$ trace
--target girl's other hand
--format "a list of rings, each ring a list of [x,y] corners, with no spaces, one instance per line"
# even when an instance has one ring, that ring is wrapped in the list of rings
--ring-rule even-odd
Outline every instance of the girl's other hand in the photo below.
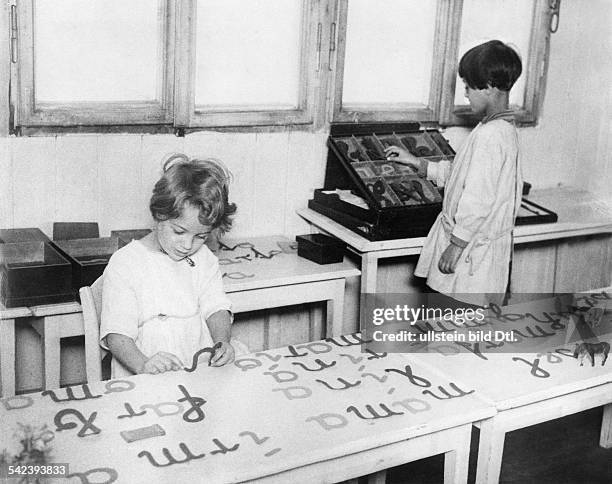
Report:
[[[445,250],[440,258],[438,265],[438,268],[442,273],[447,274],[454,273],[456,268],[457,263],[463,251],[463,248],[457,245],[451,243]]]
[[[183,369],[184,366],[180,359],[174,354],[166,352],[158,352],[147,360],[146,360],[140,373],[145,373],[154,374],[163,373],[169,371],[175,371]]]
[[[223,366],[234,361],[235,351],[233,347],[230,343],[226,342],[222,342],[221,346],[216,350],[210,361],[210,366],[218,367]]]

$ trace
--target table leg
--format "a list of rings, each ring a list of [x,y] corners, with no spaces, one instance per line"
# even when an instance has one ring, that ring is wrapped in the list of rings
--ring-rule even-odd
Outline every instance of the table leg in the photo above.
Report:
[[[365,332],[365,323],[366,319],[365,308],[365,300],[366,294],[373,294],[376,292],[377,284],[377,279],[378,257],[369,251],[361,255],[361,277],[359,323],[359,328],[361,332]]]
[[[15,396],[15,319],[7,319],[0,321],[0,395],[3,397]]]
[[[505,435],[505,431],[498,423],[495,417],[482,421],[480,429],[480,437],[477,462],[477,469],[476,482],[493,484],[498,483],[500,475]]]
[[[43,389],[55,389],[60,387],[60,343],[61,339],[60,330],[60,324],[62,320],[62,315],[57,316],[48,316],[36,318],[31,324],[41,337],[42,342],[43,362]]]
[[[278,348],[284,345],[283,341],[282,326],[282,318],[278,313],[277,315],[278,308],[277,311],[268,311],[264,318],[264,327],[267,327],[266,336],[267,336],[264,349],[274,348]]]
[[[346,280],[342,278],[334,281],[334,285],[332,297],[327,300],[326,309],[326,338],[343,335],[344,301]]]
[[[600,446],[607,449],[612,448],[612,403],[603,406],[603,414],[601,431],[600,438]]]
[[[466,484],[468,477],[469,459],[470,447],[469,443],[471,438],[471,424],[463,426],[460,431],[463,437],[460,440],[464,443],[453,450],[445,453],[444,468],[444,484]],[[464,445],[466,441],[468,445]]]
[[[375,293],[377,286],[377,276],[378,256],[371,252],[362,253],[361,260],[361,294],[370,293]]]

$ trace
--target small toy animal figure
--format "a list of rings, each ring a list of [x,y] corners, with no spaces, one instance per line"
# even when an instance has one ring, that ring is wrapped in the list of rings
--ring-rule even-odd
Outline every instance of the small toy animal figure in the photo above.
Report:
[[[609,355],[610,349],[610,344],[607,342],[591,343],[585,342],[581,343],[576,343],[573,357],[580,359],[580,366],[583,366],[584,359],[588,353],[591,361],[591,366],[594,366],[595,355],[600,354],[602,355],[602,360],[601,364],[603,367]]]

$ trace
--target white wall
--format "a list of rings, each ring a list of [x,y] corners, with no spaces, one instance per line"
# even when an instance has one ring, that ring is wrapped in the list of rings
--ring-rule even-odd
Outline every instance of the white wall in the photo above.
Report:
[[[53,221],[98,221],[102,235],[107,235],[113,229],[148,227],[150,223],[148,202],[153,185],[160,173],[160,161],[165,154],[176,150],[194,156],[211,156],[223,160],[234,174],[234,180],[230,193],[239,208],[233,233],[237,235],[284,234],[293,235],[307,231],[307,226],[301,222],[294,210],[304,207],[312,189],[323,184],[326,133],[283,132],[250,134],[197,133],[181,138],[170,135],[79,135],[48,137],[0,139],[0,173],[8,175],[0,177],[0,185],[3,195],[0,207],[0,227],[24,227],[37,226],[50,235]]]
[[[294,132],[276,133],[197,133],[181,138],[170,135],[77,135],[22,138],[0,138],[0,227],[38,227],[50,235],[52,221],[99,221],[102,236],[112,229],[146,227],[149,223],[147,203],[151,188],[159,172],[159,161],[166,152],[179,151],[194,155],[218,157],[228,165],[236,177],[231,192],[239,208],[233,233],[237,236],[280,233],[290,235],[307,231],[307,227],[294,212],[305,205],[313,189],[322,185],[326,155],[326,133]],[[612,73],[610,41],[612,3],[608,0],[565,0],[562,5],[560,29],[553,35],[546,97],[538,126],[520,130],[525,178],[537,187],[576,185],[591,189],[602,196],[610,196],[612,181],[612,165],[609,139],[612,132]],[[451,128],[445,133],[456,149],[466,136],[466,129]]]

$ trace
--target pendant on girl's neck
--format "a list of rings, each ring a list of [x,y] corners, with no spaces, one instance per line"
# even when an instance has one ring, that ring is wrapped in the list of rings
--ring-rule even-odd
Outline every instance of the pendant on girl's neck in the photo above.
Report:
[[[186,256],[180,260],[185,260],[191,268],[195,266],[195,262],[188,256]],[[169,254],[160,246],[159,250],[163,253],[169,256]]]

